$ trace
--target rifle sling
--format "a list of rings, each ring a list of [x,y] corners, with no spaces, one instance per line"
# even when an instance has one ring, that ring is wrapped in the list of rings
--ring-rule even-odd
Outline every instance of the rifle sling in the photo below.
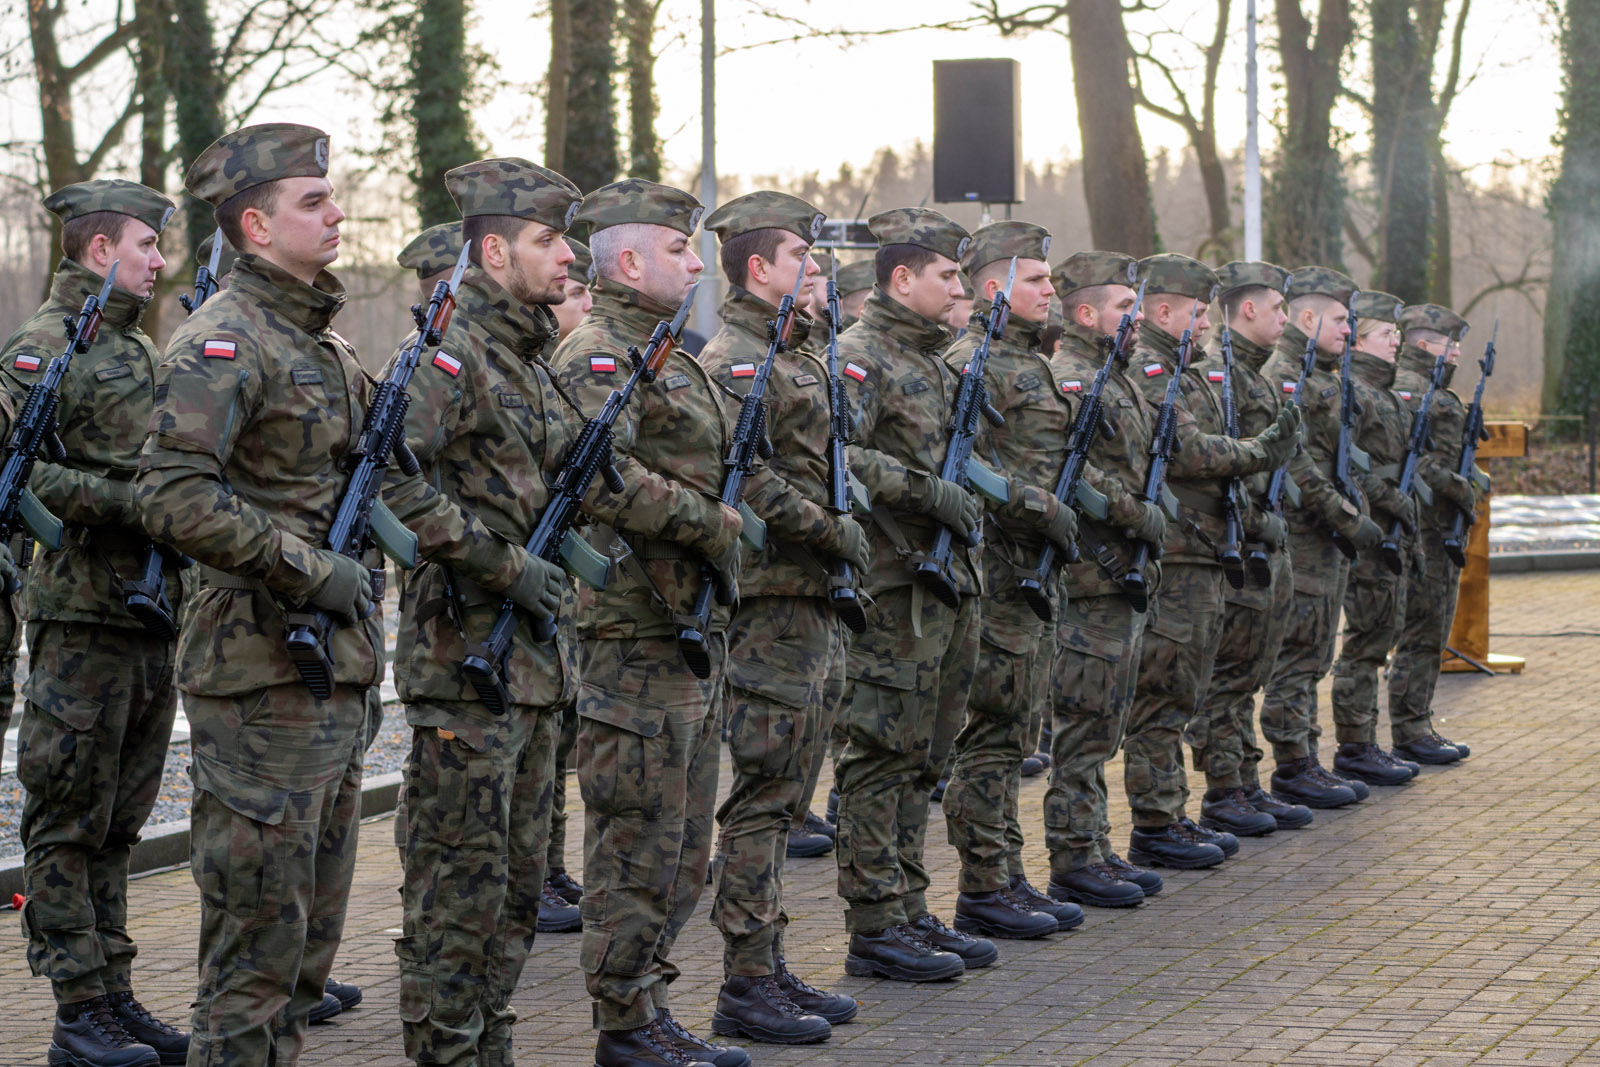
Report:
[[[1227,517],[1222,497],[1203,492],[1181,483],[1168,481],[1167,486],[1183,507],[1203,515],[1219,519]]]

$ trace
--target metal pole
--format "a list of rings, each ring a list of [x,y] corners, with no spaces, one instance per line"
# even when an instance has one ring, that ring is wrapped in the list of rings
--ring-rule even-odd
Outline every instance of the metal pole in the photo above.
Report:
[[[1256,0],[1247,0],[1246,131],[1244,191],[1244,258],[1249,261],[1259,261],[1262,255],[1262,232],[1261,211],[1262,201],[1258,131],[1258,90],[1256,48]]]
[[[717,177],[715,157],[715,65],[714,0],[702,0],[702,34],[701,49],[702,71],[702,170],[699,197],[708,215],[716,205],[717,195]],[[720,298],[717,276],[717,248],[715,235],[702,228],[699,240],[699,255],[705,266],[695,301],[695,329],[708,338],[716,331],[716,311]]]

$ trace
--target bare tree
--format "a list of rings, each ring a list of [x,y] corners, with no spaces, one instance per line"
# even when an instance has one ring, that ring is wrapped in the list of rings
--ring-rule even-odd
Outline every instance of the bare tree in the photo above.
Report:
[[[545,165],[559,172],[563,170],[569,98],[571,31],[571,0],[550,0],[551,36],[551,51],[546,86],[545,143]]]

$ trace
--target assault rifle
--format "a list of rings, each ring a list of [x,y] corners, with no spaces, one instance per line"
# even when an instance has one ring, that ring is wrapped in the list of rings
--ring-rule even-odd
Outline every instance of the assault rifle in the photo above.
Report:
[[[744,481],[752,470],[758,454],[763,460],[772,456],[772,446],[766,435],[765,395],[777,353],[787,350],[796,315],[799,292],[807,277],[802,266],[792,292],[781,299],[775,319],[768,321],[768,348],[765,357],[757,367],[748,392],[743,397],[730,448],[724,460],[725,473],[720,499],[723,504],[740,509],[746,525],[741,536],[750,547],[758,549],[764,546],[764,525],[743,502]],[[709,677],[711,667],[706,635],[711,619],[713,594],[722,605],[734,603],[737,590],[722,587],[708,563],[701,563],[699,587],[688,616],[688,623],[679,627],[676,637],[682,656],[697,678]]]
[[[1150,449],[1151,461],[1143,497],[1146,503],[1170,508],[1167,498],[1170,494],[1166,481],[1167,470],[1175,444],[1177,415],[1176,404],[1181,378],[1186,369],[1193,341],[1193,328],[1199,305],[1197,301],[1192,309],[1190,322],[1181,335],[1175,357],[1175,365],[1157,414]],[[1135,611],[1144,612],[1148,609],[1150,596],[1149,584],[1145,574],[1150,558],[1160,559],[1162,545],[1141,541],[1128,568],[1120,578],[1124,591]]]
[[[1348,333],[1344,341],[1339,370],[1340,418],[1334,465],[1333,480],[1336,490],[1358,509],[1364,500],[1351,468],[1370,469],[1370,460],[1355,442],[1358,412],[1351,369],[1352,349],[1356,333],[1357,316],[1355,306],[1359,293],[1353,293],[1350,298],[1347,320]],[[1346,558],[1354,560],[1358,554],[1354,544],[1337,531],[1330,531],[1329,537]]]
[[[835,514],[848,515],[852,508],[853,495],[847,455],[852,429],[849,402],[839,373],[837,339],[842,316],[837,285],[837,261],[831,260],[831,268],[826,290],[826,316],[829,331],[826,356],[830,401],[830,432],[827,446],[830,472],[829,507]],[[855,587],[856,580],[852,566],[846,561],[836,558],[829,579],[829,599],[839,617],[853,633],[863,633],[866,628],[865,614]]]
[[[417,537],[396,518],[381,500],[381,489],[392,458],[408,476],[420,474],[420,464],[405,443],[405,416],[410,400],[406,389],[425,351],[440,346],[456,305],[455,294],[468,264],[469,242],[465,243],[450,278],[437,284],[426,308],[413,304],[412,312],[418,331],[398,356],[387,377],[374,389],[352,457],[355,462],[328,536],[328,549],[359,561],[372,543],[404,569],[417,566]],[[329,648],[336,622],[327,611],[287,613],[286,647],[290,657],[312,694],[322,700],[332,695],[334,667]]]
[[[990,310],[984,318],[984,335],[962,372],[952,409],[947,452],[938,476],[965,489],[970,487],[1002,503],[1009,495],[1003,479],[977,470],[970,461],[976,439],[980,413],[994,425],[1003,425],[1004,419],[989,405],[983,376],[993,340],[1002,336],[1010,313],[1010,298],[1016,275],[1017,257],[1012,257],[1005,286],[997,292]],[[915,564],[914,579],[928,588],[947,608],[958,609],[961,598],[951,571],[954,535],[950,528],[940,525],[930,551]],[[981,532],[975,530],[965,543],[974,548],[981,540]]]
[[[1432,428],[1431,404],[1436,391],[1442,383],[1446,365],[1446,357],[1443,353],[1436,359],[1420,409],[1414,411],[1406,453],[1398,485],[1401,497],[1416,491],[1420,503],[1431,504],[1433,496],[1425,483],[1417,479],[1417,471],[1421,460],[1431,444]],[[1380,546],[1380,557],[1385,567],[1394,575],[1402,575],[1404,568],[1404,557],[1400,547],[1402,531],[1400,520],[1396,519]]]
[[[1244,584],[1243,535],[1243,517],[1248,508],[1248,494],[1241,478],[1231,477],[1224,481],[1223,507],[1225,533],[1216,550],[1225,578],[1234,589],[1242,589]],[[1229,438],[1238,439],[1240,433],[1233,377],[1234,357],[1230,329],[1224,320],[1221,327],[1221,352],[1223,364],[1223,377],[1221,395],[1225,433]],[[1261,581],[1253,563],[1258,546],[1252,550],[1253,575],[1263,587],[1270,581],[1270,571],[1266,572],[1267,581]],[[1262,565],[1266,562],[1262,551]]]
[[[1486,383],[1493,371],[1498,327],[1497,319],[1483,358],[1480,362],[1481,374],[1475,389],[1473,400],[1467,410],[1463,438],[1462,452],[1458,473],[1469,480],[1482,491],[1486,492],[1490,489],[1488,481],[1475,465],[1477,451],[1480,443],[1489,439],[1484,423],[1483,398]],[[1464,567],[1466,562],[1465,545],[1466,527],[1477,519],[1475,515],[1469,516],[1459,508],[1450,532],[1443,542],[1448,557],[1457,567]]]
[[[179,301],[186,311],[192,314],[208,299],[215,294],[218,288],[217,273],[225,240],[222,230],[219,226],[214,235],[208,263],[197,268],[193,296],[181,295]]]
[[[602,477],[611,493],[623,493],[626,484],[613,462],[614,425],[639,385],[655,381],[680,335],[695,296],[697,281],[685,296],[671,322],[659,321],[642,352],[631,345],[627,354],[634,370],[620,389],[614,389],[597,415],[586,420],[580,435],[567,452],[561,468],[551,484],[551,497],[526,545],[526,551],[552,563],[559,561],[567,571],[598,590],[606,586],[611,561],[571,530],[583,500],[596,477]],[[461,668],[485,705],[496,715],[503,714],[512,703],[504,671],[519,621],[515,603],[506,598],[485,642],[468,646]],[[556,636],[556,620],[536,615],[532,620],[535,639],[545,644]]]
[[[1076,505],[1080,512],[1095,510],[1104,518],[1105,497],[1080,481],[1090,450],[1102,426],[1104,412],[1103,393],[1113,367],[1126,365],[1147,282],[1142,282],[1132,308],[1122,316],[1115,335],[1111,338],[1106,357],[1080,404],[1067,440],[1067,457],[1055,489],[1059,501]],[[1018,579],[1019,588],[1030,607],[1042,621],[1049,621],[1051,616],[1050,601],[1044,586],[1055,565],[1056,547],[1052,542],[1046,541],[1032,570]],[[1076,562],[1079,556],[1075,546],[1067,555],[1067,562]]]

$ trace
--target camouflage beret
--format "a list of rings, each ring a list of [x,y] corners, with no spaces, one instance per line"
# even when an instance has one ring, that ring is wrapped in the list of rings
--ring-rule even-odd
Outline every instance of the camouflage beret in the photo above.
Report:
[[[970,245],[962,261],[963,270],[970,275],[991,263],[1016,257],[1023,259],[1047,260],[1051,237],[1046,229],[1031,223],[1010,220],[992,223],[973,232]]]
[[[431,226],[413,239],[397,256],[398,263],[404,268],[415,271],[420,279],[426,279],[451,270],[458,259],[463,245],[462,225],[459,221]]]
[[[1329,268],[1309,265],[1297,268],[1292,272],[1292,279],[1286,294],[1290,301],[1309,295],[1327,296],[1342,304],[1347,304],[1359,290],[1359,286],[1348,276]]]
[[[856,292],[873,288],[876,283],[876,268],[874,262],[869,259],[842,265],[839,269],[837,286],[841,296]]]
[[[898,208],[878,213],[868,219],[868,228],[882,246],[902,244],[913,245],[960,263],[972,241],[969,232],[940,212],[921,208]]]
[[[1140,277],[1147,281],[1147,291],[1151,293],[1167,293],[1208,303],[1215,300],[1221,287],[1218,275],[1208,265],[1189,257],[1174,253],[1152,255],[1139,261]]]
[[[1458,341],[1468,334],[1469,324],[1461,316],[1449,309],[1435,304],[1408,305],[1396,318],[1404,334],[1415,330],[1432,330]]]
[[[288,123],[266,123],[247,127],[225,134],[199,154],[185,178],[185,188],[192,194],[218,207],[237,194],[259,185],[291,177],[326,177],[329,166],[329,135],[325,132],[310,126]]]
[[[1223,295],[1242,289],[1251,288],[1265,288],[1286,294],[1291,283],[1292,274],[1277,265],[1265,262],[1233,261],[1216,270]]]
[[[46,209],[58,216],[63,223],[98,212],[113,212],[129,216],[148,225],[160,233],[175,210],[174,202],[158,191],[132,181],[121,179],[101,179],[72,184],[50,194],[43,202]]]
[[[1107,285],[1136,286],[1138,281],[1139,262],[1131,256],[1116,252],[1088,251],[1074,254],[1053,269],[1051,281],[1058,293],[1065,296],[1082,289]]]
[[[477,161],[454,168],[445,174],[445,185],[464,218],[483,216],[507,216],[539,222],[561,231],[568,229],[584,201],[580,191],[564,176],[520,158],[496,158]]]
[[[830,277],[833,271],[834,259],[833,254],[821,250],[813,249],[810,253],[811,258],[818,264],[821,274],[825,277]]]
[[[705,209],[695,197],[679,189],[638,178],[626,178],[603,187],[587,195],[575,219],[590,224],[590,235],[612,226],[633,223],[663,226],[680,232],[687,236],[692,235],[699,224]]]
[[[778,229],[794,234],[810,244],[819,237],[826,215],[802,199],[777,191],[757,191],[731,200],[712,211],[705,219],[705,226],[724,242],[741,235],[762,229]]]
[[[196,263],[208,266],[214,242],[221,240],[222,248],[215,276],[220,278],[230,273],[235,265],[238,257],[237,252],[226,239],[214,232],[202,241],[196,250]]]
[[[1391,294],[1378,291],[1364,290],[1356,295],[1351,306],[1358,318],[1378,320],[1391,323],[1397,321],[1403,305],[1399,298]]]
[[[585,285],[593,285],[598,277],[591,252],[587,245],[568,236],[565,240],[574,254],[574,261],[566,268],[569,280]]]

